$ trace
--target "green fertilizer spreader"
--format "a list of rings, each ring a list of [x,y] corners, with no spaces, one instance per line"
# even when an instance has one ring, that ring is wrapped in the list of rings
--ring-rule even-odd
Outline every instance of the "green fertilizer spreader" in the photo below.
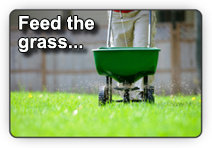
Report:
[[[103,105],[107,103],[114,102],[139,102],[143,101],[148,102],[154,102],[155,98],[154,97],[154,87],[149,85],[148,84],[148,75],[154,75],[156,71],[158,61],[159,51],[161,50],[155,47],[150,47],[151,40],[150,37],[151,31],[149,31],[148,47],[109,47],[110,32],[111,26],[112,17],[112,12],[111,10],[109,23],[108,36],[107,43],[108,47],[101,47],[97,49],[93,49],[94,58],[96,67],[98,74],[106,76],[106,86],[101,86],[99,90],[99,105]],[[129,91],[133,91],[141,88],[135,87],[131,88],[131,84],[135,82],[141,78],[143,78],[144,89],[140,96],[144,99],[139,100],[131,100],[129,95]],[[116,87],[113,89],[119,90],[124,92],[123,100],[112,100],[112,79],[113,79],[123,84],[123,87]],[[151,30],[151,21],[149,21],[150,25],[149,30]],[[149,16],[151,19],[151,10]]]

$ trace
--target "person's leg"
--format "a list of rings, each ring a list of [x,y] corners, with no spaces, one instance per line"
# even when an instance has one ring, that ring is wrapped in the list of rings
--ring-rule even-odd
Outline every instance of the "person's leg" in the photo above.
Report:
[[[129,47],[133,47],[133,43],[134,33],[133,34],[134,28],[134,24],[135,18],[139,11],[132,11],[134,12],[126,13],[122,13],[123,19],[123,24],[122,26],[122,21],[119,12],[113,12],[113,15],[111,27],[111,46],[114,47],[126,47],[125,36],[126,38],[128,48]],[[123,86],[122,83],[117,83],[118,87],[131,87],[129,86]],[[119,91],[119,93],[123,98],[124,93],[123,91]]]
[[[148,34],[149,16],[149,11],[142,11],[137,15],[139,15],[138,18],[135,23],[134,34],[133,46],[136,47],[147,47],[148,41]],[[154,42],[154,37],[156,33],[156,16],[155,11],[152,11],[152,26],[151,43],[151,47],[154,47],[155,41]],[[142,79],[141,79],[134,83],[135,86],[140,88],[140,90],[132,92],[131,95],[133,99],[140,99],[136,97],[138,97],[138,93],[143,90],[143,83]],[[154,75],[150,75],[152,76],[148,76],[148,84],[151,84],[154,80]]]
[[[133,45],[133,21],[131,20],[129,20],[129,18],[128,14],[126,14],[122,13],[123,19],[123,26],[121,20],[120,13],[118,12],[113,12],[113,15],[111,27],[111,46],[114,47],[126,47],[127,44],[129,46],[127,47],[132,47]],[[125,36],[126,38],[127,43],[125,41]]]
[[[127,21],[126,19],[127,17],[128,19],[127,14],[122,14],[123,18],[123,26],[121,20],[120,13],[116,12],[113,12],[113,14],[111,26],[111,36],[110,40],[111,44],[111,47],[126,47],[125,37],[126,37],[127,45],[132,47],[133,45],[133,22],[131,21]],[[124,96],[124,92],[123,91],[119,91],[119,95],[122,97]],[[122,83],[117,83],[117,86],[121,88],[125,86],[122,85]],[[123,27],[124,25],[124,29]]]
[[[148,33],[149,17],[149,11],[143,11],[142,13],[142,11],[137,15],[139,15],[135,23],[133,44],[133,47],[147,47],[148,41]],[[152,11],[152,16],[151,33],[151,47],[153,47],[155,46],[155,42],[154,38],[157,30],[156,29],[156,15],[155,11]]]

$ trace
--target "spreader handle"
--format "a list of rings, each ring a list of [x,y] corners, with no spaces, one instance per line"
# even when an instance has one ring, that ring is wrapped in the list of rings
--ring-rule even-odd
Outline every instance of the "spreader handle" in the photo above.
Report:
[[[110,10],[109,19],[108,26],[107,39],[107,45],[105,46],[110,47],[110,42],[111,30],[112,16],[113,12],[114,11]]]
[[[147,47],[150,48],[151,46],[151,26],[152,14],[150,9],[149,11],[149,20],[148,33],[148,43]]]
[[[107,86],[106,91],[108,95],[109,101],[110,102],[112,102],[112,78],[108,76],[106,76],[106,84]],[[107,40],[106,46],[109,47],[111,46],[110,43],[111,30],[112,16],[113,12],[114,11],[110,10],[109,19],[108,25]]]

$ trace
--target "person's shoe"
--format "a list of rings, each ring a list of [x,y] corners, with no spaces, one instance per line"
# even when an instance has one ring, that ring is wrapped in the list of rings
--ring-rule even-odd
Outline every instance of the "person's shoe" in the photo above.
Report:
[[[144,96],[143,98],[144,93],[145,92],[141,91],[139,92],[138,92],[135,99],[138,100],[144,101]]]

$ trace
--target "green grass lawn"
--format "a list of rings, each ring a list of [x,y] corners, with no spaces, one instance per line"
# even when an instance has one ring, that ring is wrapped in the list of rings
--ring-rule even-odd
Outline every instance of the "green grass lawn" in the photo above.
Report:
[[[195,96],[156,96],[155,103],[151,104],[142,102],[138,103],[132,103],[128,104],[118,103],[109,104],[100,108],[98,105],[98,95],[97,95],[62,93],[36,92],[11,92],[10,103],[10,131],[13,136],[18,137],[197,137],[201,132],[201,95]],[[118,96],[112,96],[116,99],[120,99]]]

